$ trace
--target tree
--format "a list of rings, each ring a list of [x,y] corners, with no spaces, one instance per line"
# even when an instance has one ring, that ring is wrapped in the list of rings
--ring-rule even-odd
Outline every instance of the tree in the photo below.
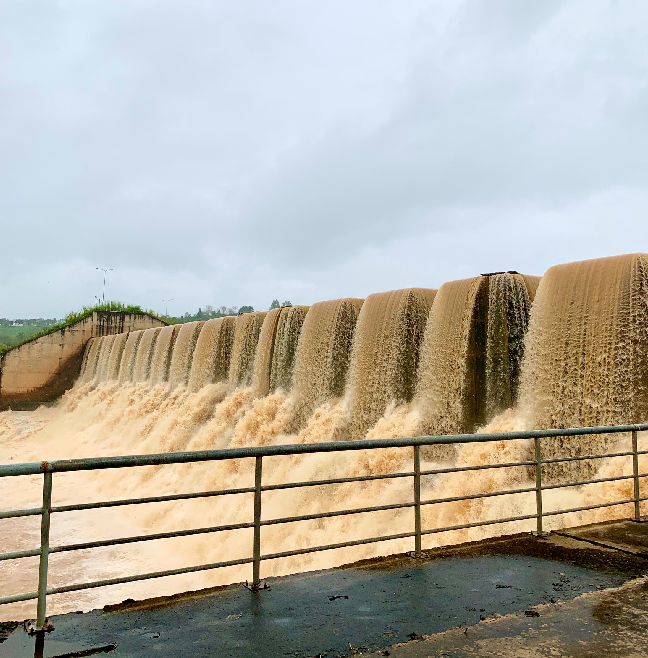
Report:
[[[271,304],[269,310],[277,309],[280,308],[280,304],[278,300],[279,299],[274,299]]]
[[[245,305],[241,306],[238,312],[240,314],[246,313],[250,313],[254,312],[253,306]]]
[[[293,304],[289,301],[284,301],[282,305],[282,307],[291,307],[292,305]]]

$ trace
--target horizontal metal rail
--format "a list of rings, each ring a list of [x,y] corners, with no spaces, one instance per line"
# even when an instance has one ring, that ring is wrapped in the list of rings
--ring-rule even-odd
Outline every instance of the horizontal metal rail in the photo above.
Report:
[[[226,525],[183,530],[113,539],[101,540],[90,542],[52,547],[49,550],[50,554],[55,553],[65,552],[120,545],[148,541],[215,533],[218,532],[245,529],[253,527],[254,523],[239,523]]]
[[[23,593],[12,595],[0,597],[0,604],[8,604],[18,602],[39,599],[38,592],[30,592],[28,593]]]
[[[38,508],[31,508],[27,509],[17,510],[0,511],[0,519],[13,518],[30,516],[41,515],[43,511],[42,507]]]
[[[271,491],[298,488],[339,484],[361,482],[390,479],[395,479],[414,476],[414,472],[397,472],[399,473],[342,478],[335,478],[323,480],[316,480],[304,482],[286,483],[271,485],[263,485],[261,488],[262,491]]]
[[[535,487],[530,487],[526,488],[522,488],[492,492],[488,492],[443,498],[433,499],[421,501],[421,505],[426,505],[441,504],[451,502],[458,502],[466,500],[473,500],[485,498],[526,493],[535,492]]]
[[[0,561],[25,558],[28,557],[40,556],[41,552],[40,548],[36,549],[29,549],[10,552],[0,554]]]
[[[175,494],[135,499],[128,499],[71,505],[65,505],[53,507],[51,512],[65,512],[104,508],[140,504],[171,502],[172,501],[214,497],[228,495],[233,495],[247,493],[254,493],[254,488],[240,488],[234,489],[213,491],[181,494]]]
[[[627,456],[631,456],[635,454],[629,450],[629,452],[607,453],[596,455],[592,455],[568,457],[541,460],[541,464],[550,464],[566,462],[585,461],[597,459],[602,459]],[[648,454],[645,450],[637,453],[638,454]]]
[[[232,566],[247,564],[252,563],[252,557],[233,560],[154,572],[132,576],[121,577],[51,588],[47,589],[47,594],[50,595],[119,584],[146,580],[163,577],[178,575]],[[4,604],[37,599],[38,597],[38,591],[29,593],[0,597],[0,604]]]
[[[605,478],[598,478],[594,479],[549,485],[543,485],[541,490],[548,490],[578,486],[582,486],[592,484],[615,481],[620,481],[629,479],[633,479],[636,477],[641,478],[648,477],[648,472],[643,474],[611,477]]]
[[[536,461],[521,461],[519,462],[510,462],[499,464],[476,465],[472,466],[452,467],[424,470],[421,471],[421,476],[442,474],[451,473],[475,471],[492,469],[507,468],[525,466],[536,466]]]
[[[43,474],[44,480],[42,507],[0,511],[0,519],[41,516],[41,547],[36,549],[27,549],[0,554],[0,561],[39,557],[39,585],[37,591],[0,597],[0,604],[38,600],[37,630],[44,629],[46,596],[62,593],[247,564],[253,564],[252,589],[260,587],[260,564],[264,561],[387,541],[415,538],[415,555],[421,553],[421,536],[536,519],[538,534],[542,534],[542,520],[547,517],[587,511],[601,508],[634,504],[634,518],[639,521],[640,505],[648,496],[640,496],[640,482],[648,473],[638,473],[638,456],[648,454],[648,450],[638,451],[637,432],[648,431],[648,424],[508,432],[493,434],[470,434],[308,444],[299,444],[188,452],[65,460],[0,465],[0,477]],[[253,530],[253,556],[244,558],[47,588],[47,568],[49,554],[77,551],[238,530]],[[249,487],[53,506],[51,502],[52,474],[57,473],[164,465],[255,458],[255,479],[253,487]],[[49,546],[49,527],[51,514],[135,505],[202,499],[243,494],[253,494],[254,517],[252,521],[54,546]],[[394,473],[377,473],[360,476],[271,484],[262,484],[262,459],[266,457],[382,449],[387,448],[413,448],[414,470]],[[330,511],[269,519],[261,519],[263,493],[309,487],[339,485],[350,483],[392,480],[400,478],[414,478],[414,501]],[[361,514],[414,509],[415,531],[365,538],[265,554],[261,553],[261,531],[263,527]],[[420,470],[420,448],[424,446],[480,443],[513,440],[534,440],[535,459],[512,462],[458,466]],[[535,492],[536,513],[496,519],[483,519],[469,523],[423,529],[421,525],[421,507]],[[520,467],[531,467],[535,472],[536,485],[421,500],[421,477]],[[543,510],[543,491],[633,479],[634,493],[632,498],[567,509]],[[631,433],[632,451],[543,459],[541,439],[554,437],[573,437],[612,433]],[[541,481],[544,467],[562,463],[616,458],[632,457],[634,474],[546,484]]]
[[[604,503],[574,508],[570,508],[563,510],[557,510],[549,512],[544,512],[543,517],[552,516],[572,513],[602,508],[634,503],[635,498],[623,500]]]
[[[157,503],[249,493],[254,493],[254,487],[243,488],[137,498],[58,506],[52,507],[51,513],[79,511],[151,503]],[[299,488],[400,478],[414,476],[414,472],[401,472],[399,473],[310,481],[261,486],[261,491],[270,491]],[[519,461],[506,463],[422,470],[420,475],[425,476],[442,474],[537,465],[535,461]],[[541,464],[547,464],[626,456],[633,456],[632,451],[606,454],[542,460]],[[30,508],[21,510],[0,511],[0,519],[40,515],[43,508]],[[575,486],[585,484],[630,478],[634,476],[621,476],[611,478],[549,486],[543,486],[544,489]],[[648,454],[648,451],[638,451],[639,455]],[[648,474],[641,474],[637,477],[648,477]]]
[[[404,448],[416,446],[480,443],[498,441],[618,433],[624,433],[648,431],[648,423],[643,424],[521,431],[486,434],[462,434],[456,435],[366,440],[301,444],[277,445],[185,452],[62,460],[0,465],[0,477],[24,475],[36,475],[47,472],[53,473],[130,467],[188,463],[207,461],[219,461],[249,457],[267,457],[285,455],[295,455],[383,448]]]
[[[326,545],[299,549],[264,555],[261,556],[261,560],[266,560],[277,559],[307,554],[320,551],[331,550],[388,541],[414,537],[416,532],[406,532],[403,533],[349,541]]]
[[[474,528],[484,526],[508,523],[526,520],[537,519],[537,514],[528,514],[519,516],[500,519],[482,521],[443,527],[429,529],[422,532],[425,535]]]

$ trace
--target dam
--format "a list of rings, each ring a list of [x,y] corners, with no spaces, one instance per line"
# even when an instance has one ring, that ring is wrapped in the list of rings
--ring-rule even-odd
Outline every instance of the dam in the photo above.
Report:
[[[294,451],[285,457],[263,457],[263,550],[278,557],[263,562],[263,577],[276,577],[409,551],[413,542],[401,537],[411,530],[412,508],[399,508],[411,495],[410,475],[413,451],[403,447],[335,453],[299,452],[301,446],[423,436],[505,432],[644,423],[648,418],[648,256],[633,254],[551,267],[541,278],[512,271],[488,273],[430,288],[411,288],[371,294],[365,299],[347,298],[180,325],[144,328],[89,339],[85,347],[76,384],[52,407],[0,414],[0,460],[2,464],[199,451],[288,446]],[[65,522],[53,524],[54,543],[91,543],[119,535],[163,534],[196,527],[228,527],[216,540],[209,534],[167,538],[126,547],[106,546],[86,551],[79,560],[65,551],[53,555],[49,578],[56,585],[79,579],[116,579],[145,570],[172,570],[182,563],[221,563],[249,554],[254,529],[247,522],[259,472],[251,460],[222,460],[57,474],[53,495],[57,506],[138,496],[158,500],[147,506],[106,506],[89,516],[74,509]],[[535,468],[533,440],[422,445],[420,463],[421,496],[446,502],[420,507],[424,550],[535,530]],[[632,499],[632,460],[580,460],[581,456],[618,451],[624,434],[558,435],[543,439],[547,457],[571,460],[542,465],[541,476],[553,486],[598,477],[601,483],[548,490],[546,503],[578,509],[613,499]],[[145,581],[138,586],[138,596],[158,596],[248,580],[248,565],[229,564],[221,569]],[[116,582],[109,588],[56,594],[51,610],[63,612],[118,602],[129,596],[128,585]],[[584,510],[547,517],[545,530],[627,517],[628,506]],[[7,518],[0,533],[0,551],[27,550],[37,539],[39,526],[19,518]],[[29,508],[39,501],[41,481],[30,474],[29,486],[18,490],[9,477],[0,479],[3,508]],[[0,561],[0,574],[14,591],[25,591],[25,578]],[[288,546],[313,547],[348,543],[327,551],[285,555]],[[26,616],[31,604],[15,602],[0,613]],[[341,511],[378,505],[382,508],[370,514],[344,516]],[[518,468],[478,470],[492,462],[525,464]],[[330,483],[312,488],[279,488],[307,480]],[[212,499],[199,495],[216,489],[241,492]],[[472,498],[478,492],[512,491],[508,496]],[[363,537],[394,536],[380,544],[361,544]],[[172,502],[156,499],[174,493],[194,497]],[[299,515],[300,523],[272,523],[277,519]],[[648,470],[645,455],[639,456],[640,473]],[[496,524],[498,518],[521,519]]]
[[[163,321],[147,313],[130,313],[119,311],[95,311],[87,316],[44,335],[28,341],[0,355],[0,410],[8,408],[33,408],[39,404],[54,401],[73,386],[78,377],[86,354],[88,342],[94,337],[121,335],[120,341],[125,339],[125,334],[131,331],[165,325]],[[113,368],[120,364],[112,362]]]

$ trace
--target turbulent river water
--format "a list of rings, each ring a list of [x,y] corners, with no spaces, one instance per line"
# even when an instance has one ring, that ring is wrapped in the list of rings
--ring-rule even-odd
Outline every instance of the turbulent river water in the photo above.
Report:
[[[57,404],[30,412],[0,412],[0,463],[65,458],[437,434],[638,422],[648,419],[648,259],[642,254],[554,266],[541,279],[509,272],[446,283],[438,290],[414,288],[326,302],[92,339],[86,350],[79,381]],[[51,555],[50,586],[245,557],[251,554],[251,529]],[[52,523],[52,545],[251,521],[252,496],[243,495],[55,514]],[[242,460],[54,475],[53,504],[81,502],[253,486],[253,460]],[[263,514],[265,519],[413,500],[411,477],[263,493]],[[413,530],[413,510],[404,509],[263,527],[264,554]],[[411,471],[411,448],[265,458],[264,484]],[[241,566],[54,596],[48,604],[50,612],[86,609],[132,597],[140,598],[250,579],[251,567]],[[423,526],[429,528],[535,513],[535,496],[530,493],[423,506]],[[423,477],[423,499],[524,487],[533,482],[533,473],[524,467]],[[262,564],[262,577],[323,568],[377,555],[412,550],[412,540],[405,539],[268,561]],[[529,458],[531,447],[526,440],[423,450],[424,468],[518,461]],[[631,497],[632,481],[625,481],[546,491],[545,511]],[[598,473],[603,477],[631,473],[629,458],[546,467],[546,481],[575,480]],[[0,507],[7,509],[39,505],[42,481],[38,476],[0,479]],[[38,546],[39,517],[0,520],[0,552]],[[533,520],[427,535],[424,548],[533,529]],[[20,562],[0,562],[2,595],[36,588],[37,557]],[[547,440],[547,454],[572,456],[612,450],[629,437]],[[630,515],[627,506],[547,518],[549,528]],[[0,607],[0,619],[34,616],[30,602]]]

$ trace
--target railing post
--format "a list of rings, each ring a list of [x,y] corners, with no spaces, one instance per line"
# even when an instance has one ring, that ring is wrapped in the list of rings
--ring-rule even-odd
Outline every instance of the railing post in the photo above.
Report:
[[[49,546],[52,481],[52,472],[44,472],[42,512],[41,519],[41,538],[38,587],[37,615],[35,631],[40,632],[44,631],[46,620],[46,607],[47,585]]]
[[[418,556],[421,554],[421,534],[422,530],[421,525],[421,485],[420,452],[420,446],[417,445],[413,447],[414,451],[414,495],[415,529],[415,555]]]
[[[260,588],[260,569],[261,539],[260,535],[261,529],[261,515],[262,457],[258,455],[255,460],[255,483],[254,506],[254,528],[253,551],[253,574],[252,589],[256,590]]]
[[[633,463],[634,489],[634,497],[635,521],[640,522],[641,518],[640,511],[640,502],[639,473],[638,458],[637,435],[637,431],[632,431],[632,441]]]
[[[541,446],[540,437],[534,437],[535,447],[536,471],[536,496],[537,518],[537,536],[543,536],[543,515],[542,492],[542,473],[541,471],[542,465]]]

